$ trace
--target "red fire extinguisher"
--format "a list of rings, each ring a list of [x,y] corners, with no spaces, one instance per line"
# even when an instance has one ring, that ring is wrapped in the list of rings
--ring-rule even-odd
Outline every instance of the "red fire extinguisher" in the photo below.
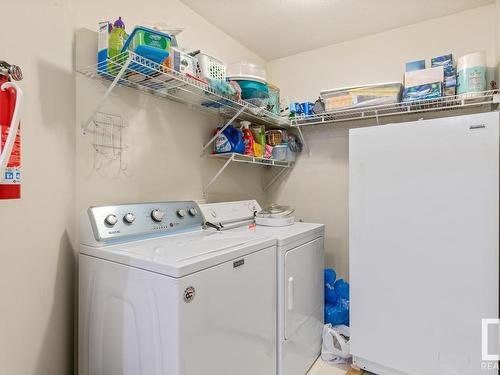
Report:
[[[19,199],[21,191],[21,147],[20,124],[20,113],[23,100],[23,94],[21,88],[12,80],[22,80],[22,74],[19,67],[0,61],[0,199]]]

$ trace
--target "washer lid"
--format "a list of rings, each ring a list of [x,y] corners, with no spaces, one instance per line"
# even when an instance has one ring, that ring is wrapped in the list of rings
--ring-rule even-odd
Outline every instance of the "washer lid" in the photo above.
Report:
[[[166,237],[137,241],[98,248],[81,245],[80,252],[84,254],[147,270],[174,277],[180,277],[234,259],[238,258],[274,245],[275,241],[265,237],[242,233],[232,232],[221,232],[209,230],[201,230],[194,233],[187,233]]]

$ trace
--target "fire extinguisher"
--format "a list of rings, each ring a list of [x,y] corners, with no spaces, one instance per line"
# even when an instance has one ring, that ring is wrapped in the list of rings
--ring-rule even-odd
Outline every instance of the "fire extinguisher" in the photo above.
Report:
[[[23,101],[23,94],[21,89],[13,80],[18,81],[22,79],[22,73],[19,67],[0,61],[0,199],[19,199],[21,191],[21,159],[20,114]]]

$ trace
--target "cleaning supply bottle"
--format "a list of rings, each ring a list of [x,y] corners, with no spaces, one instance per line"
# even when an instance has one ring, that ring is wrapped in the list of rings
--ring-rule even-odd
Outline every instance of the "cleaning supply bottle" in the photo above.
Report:
[[[241,130],[243,134],[243,139],[245,146],[245,150],[244,155],[254,156],[254,140],[253,135],[250,129],[250,124],[252,124],[248,121],[242,121],[240,122],[241,126]]]
[[[125,31],[125,25],[120,16],[119,19],[114,22],[113,27],[110,33],[109,37],[108,58],[116,60],[116,56],[120,55],[122,49],[126,39],[128,37]],[[120,66],[112,62],[108,62],[108,71],[116,75],[120,69]],[[119,63],[121,61],[116,61]]]
[[[235,128],[230,124],[226,129],[219,134],[214,143],[214,153],[218,154],[221,153],[238,153],[243,154],[245,150],[245,146],[243,140],[242,134],[240,130]],[[219,132],[221,128],[215,129],[215,135]]]

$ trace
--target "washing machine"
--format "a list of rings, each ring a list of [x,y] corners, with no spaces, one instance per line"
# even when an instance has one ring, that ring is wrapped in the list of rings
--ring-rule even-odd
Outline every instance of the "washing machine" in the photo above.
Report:
[[[324,258],[324,225],[283,220],[290,225],[280,226],[270,226],[256,225],[254,218],[256,213],[262,211],[260,206],[256,200],[204,204],[200,205],[209,231],[228,232],[243,235],[265,236],[274,240],[277,247],[277,275],[276,284],[278,292],[277,297],[277,366],[279,375],[304,375],[314,363],[321,351],[324,305],[324,284],[323,280]]]
[[[81,244],[79,258],[79,375],[223,375],[227,374],[262,375],[276,374],[276,241],[264,236],[233,232],[209,231],[202,229],[203,220],[198,206],[194,201],[129,204],[90,208],[83,213],[81,223]]]

